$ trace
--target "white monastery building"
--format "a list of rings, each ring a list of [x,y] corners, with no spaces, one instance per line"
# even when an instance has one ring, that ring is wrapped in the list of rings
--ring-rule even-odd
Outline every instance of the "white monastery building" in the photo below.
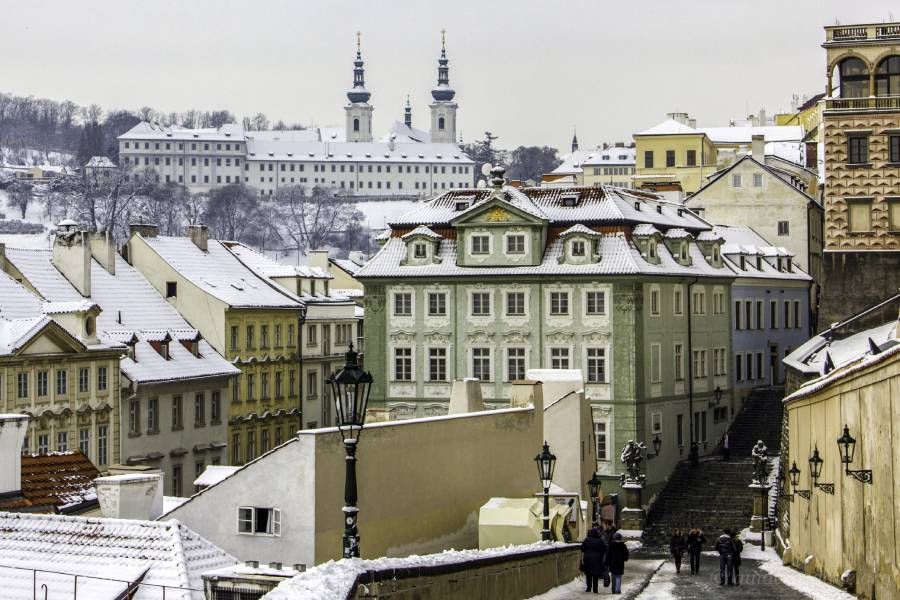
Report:
[[[396,122],[381,140],[373,139],[373,107],[370,103],[371,93],[365,88],[364,65],[358,40],[353,85],[347,93],[346,128],[329,127],[298,130],[249,131],[239,124],[225,124],[218,128],[193,129],[142,122],[118,138],[122,165],[135,170],[150,168],[157,172],[161,181],[184,184],[191,192],[204,192],[219,186],[241,182],[258,190],[261,195],[274,195],[279,188],[294,186],[333,188],[343,194],[360,196],[431,195],[450,189],[471,187],[474,182],[474,163],[457,145],[457,105],[449,80],[449,62],[443,42],[438,69],[438,84],[432,91],[430,132],[412,127],[412,110],[407,100],[403,122]]]

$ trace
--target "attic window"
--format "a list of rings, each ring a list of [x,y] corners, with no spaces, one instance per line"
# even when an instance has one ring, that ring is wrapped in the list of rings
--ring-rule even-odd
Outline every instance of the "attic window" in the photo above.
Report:
[[[762,258],[758,256],[756,258],[756,269],[758,270],[762,270]]]
[[[662,214],[662,205],[657,205],[656,207],[657,213]]]
[[[578,195],[574,194],[562,195],[562,206],[567,207],[573,207],[577,206],[578,202]]]
[[[427,258],[427,252],[426,243],[419,242],[414,244],[414,258]]]
[[[636,211],[640,211],[641,210],[640,203],[639,201],[635,201],[634,204],[634,208]]]
[[[173,281],[166,281],[166,298],[177,298],[177,282]]]
[[[688,260],[688,246],[686,242],[682,242],[680,248],[680,258],[683,262]]]
[[[655,260],[657,257],[657,244],[655,240],[651,240],[648,247],[648,254],[650,258]]]
[[[455,210],[457,211],[461,211],[465,210],[469,207],[469,203],[466,201],[457,201],[455,204]]]
[[[87,316],[85,323],[85,331],[88,336],[93,336],[95,331],[95,320],[93,316]]]
[[[717,262],[721,260],[720,249],[719,245],[717,244],[713,246],[713,253],[712,257],[714,262]]]
[[[580,240],[574,240],[571,244],[572,257],[581,257],[585,256],[585,245],[584,241]]]

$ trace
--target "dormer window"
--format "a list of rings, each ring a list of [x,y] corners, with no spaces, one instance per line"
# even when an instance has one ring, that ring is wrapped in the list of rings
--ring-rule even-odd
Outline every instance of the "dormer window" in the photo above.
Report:
[[[507,254],[525,254],[525,234],[513,234],[506,237],[506,248]]]
[[[414,243],[414,258],[427,258],[427,249],[426,244],[422,242]]]
[[[713,249],[712,258],[714,262],[719,262],[721,259],[721,253],[720,248],[718,244],[717,244],[713,246]]]
[[[469,203],[466,201],[457,201],[455,204],[455,210],[458,211],[462,211],[466,210],[469,206]]]
[[[562,196],[562,206],[567,207],[573,207],[577,206],[579,197],[578,194],[567,194]]]
[[[177,281],[166,281],[166,298],[173,298],[177,297]]]
[[[648,247],[648,254],[649,258],[655,260],[657,257],[657,242],[654,240],[650,240]]]
[[[489,254],[490,238],[488,235],[473,235],[471,239],[471,253],[473,254],[484,255]]]
[[[93,337],[95,330],[95,319],[92,315],[88,315],[85,320],[85,332],[88,337]]]
[[[756,269],[758,270],[762,270],[762,258],[758,256],[756,258]]]
[[[681,261],[687,261],[688,259],[688,245],[686,242],[682,242],[680,246],[680,257]]]
[[[739,259],[739,266],[741,270],[746,270],[746,261],[745,256],[741,255]]]
[[[585,256],[585,242],[582,240],[574,240],[571,244],[571,250],[572,256],[577,257],[581,257]]]
[[[160,344],[159,354],[166,360],[169,360],[170,356],[169,347],[169,343],[166,341],[162,341]]]

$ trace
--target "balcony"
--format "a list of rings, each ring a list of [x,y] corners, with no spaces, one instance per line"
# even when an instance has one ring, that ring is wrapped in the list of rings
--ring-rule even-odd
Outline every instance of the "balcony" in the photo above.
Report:
[[[873,96],[858,98],[826,98],[825,103],[825,111],[896,111],[900,110],[900,95],[893,95],[891,96]]]
[[[832,43],[837,44],[843,44],[855,42],[873,42],[893,40],[900,40],[900,23],[887,23],[883,24],[867,24],[847,26],[838,26],[826,27],[826,46]]]

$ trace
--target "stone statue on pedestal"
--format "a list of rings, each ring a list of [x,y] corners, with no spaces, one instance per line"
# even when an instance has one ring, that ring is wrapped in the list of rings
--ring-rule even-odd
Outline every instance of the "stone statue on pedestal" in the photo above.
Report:
[[[768,449],[761,439],[758,441],[751,451],[751,457],[753,461],[754,475],[754,483],[761,485],[766,485],[768,481],[769,468],[768,455]]]
[[[642,442],[636,442],[630,439],[623,448],[621,455],[621,461],[625,466],[627,475],[623,475],[623,480],[633,482],[641,482],[643,478],[640,472],[640,466],[643,459],[643,452],[646,448]]]

